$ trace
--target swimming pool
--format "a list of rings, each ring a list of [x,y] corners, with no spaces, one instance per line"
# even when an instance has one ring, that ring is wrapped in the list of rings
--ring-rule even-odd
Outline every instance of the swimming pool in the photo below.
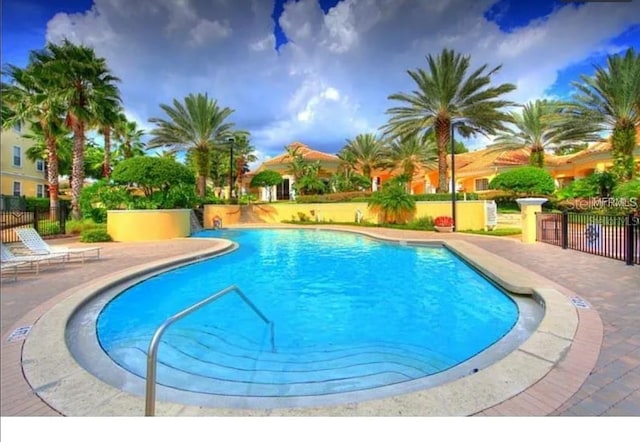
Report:
[[[175,324],[167,333],[159,354],[158,383],[180,391],[234,397],[261,398],[287,398],[339,396],[355,392],[398,393],[398,386],[424,387],[424,381],[452,371],[450,367],[460,367],[511,331],[518,320],[518,307],[515,302],[443,247],[416,247],[373,240],[361,235],[313,230],[243,230],[205,232],[237,241],[241,247],[234,253],[169,271],[132,286],[107,304],[98,318],[97,332],[102,346],[118,365],[139,376],[144,376],[147,346],[154,330],[170,315],[231,284],[237,284],[276,325],[275,351],[270,347],[267,327],[234,295],[230,295]]]

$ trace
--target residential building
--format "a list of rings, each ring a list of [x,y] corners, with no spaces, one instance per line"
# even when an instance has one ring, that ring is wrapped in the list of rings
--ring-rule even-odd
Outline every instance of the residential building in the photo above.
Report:
[[[11,196],[44,197],[48,197],[48,189],[46,175],[46,161],[39,159],[34,162],[28,159],[26,153],[27,149],[33,145],[33,141],[23,137],[24,128],[17,124],[13,128],[2,131],[0,141],[1,158],[0,167],[0,194]]]
[[[282,175],[283,179],[282,183],[271,190],[271,197],[273,201],[296,199],[294,189],[295,177],[292,168],[292,158],[287,151],[284,153],[262,163],[256,170],[244,175],[242,185],[245,189],[249,188],[249,184],[253,176],[264,170],[272,170],[276,171]],[[293,149],[306,161],[312,162],[319,161],[320,165],[319,177],[328,179],[331,175],[336,173],[341,161],[336,155],[326,153],[311,149],[310,147],[300,142],[293,142],[286,147]],[[260,201],[269,201],[269,189],[265,188],[260,188],[257,196]]]
[[[526,148],[514,150],[483,149],[455,155],[455,172],[456,188],[458,192],[481,193],[489,191],[489,183],[498,174],[514,168],[529,165],[530,150]],[[604,171],[612,168],[613,162],[611,140],[607,139],[590,145],[585,149],[576,153],[565,155],[554,155],[548,152],[545,156],[545,167],[553,177],[558,188],[562,188],[574,180],[586,177],[596,171]],[[261,164],[258,169],[246,175],[247,181],[242,184],[247,188],[252,176],[263,170],[274,170],[280,173],[284,179],[273,194],[277,195],[276,200],[290,199],[293,189],[294,178],[290,169],[292,159],[286,152]],[[438,181],[438,172],[436,164],[429,167],[416,167],[409,187],[412,194],[436,193]],[[313,150],[300,142],[291,143],[291,147],[298,147],[306,160],[317,160],[321,162],[323,176],[328,178],[332,174],[337,172],[341,160],[337,156]],[[403,172],[399,169],[387,170],[379,169],[372,172],[372,190],[377,190],[388,180]],[[268,201],[268,190],[260,188],[258,198],[263,201]],[[640,168],[640,144],[634,151],[634,157]],[[451,155],[447,157],[448,165],[448,179],[451,180]],[[637,128],[636,140],[640,140],[640,128]]]

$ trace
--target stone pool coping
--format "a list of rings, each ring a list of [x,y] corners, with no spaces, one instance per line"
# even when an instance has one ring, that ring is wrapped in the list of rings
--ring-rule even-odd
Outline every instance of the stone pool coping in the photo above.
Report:
[[[510,291],[531,295],[546,307],[546,312],[536,331],[516,350],[487,368],[449,383],[421,391],[380,399],[342,405],[306,408],[258,409],[209,408],[164,402],[156,403],[156,414],[162,416],[382,416],[402,415],[415,416],[451,416],[504,414],[500,407],[510,403],[524,403],[532,414],[548,414],[573,394],[585,380],[596,361],[602,340],[578,332],[583,316],[592,321],[600,318],[595,310],[581,311],[570,302],[570,293],[562,293],[544,278],[461,239],[427,240],[406,239],[407,244],[422,243],[443,244]],[[207,250],[157,261],[105,276],[67,291],[61,296],[65,298],[41,317],[33,327],[23,346],[22,363],[25,377],[37,395],[51,407],[68,416],[142,416],[144,412],[144,398],[120,390],[99,380],[76,363],[65,343],[65,327],[70,316],[86,300],[105,287],[130,278],[180,263],[191,262],[229,251],[233,243],[217,239],[214,246]],[[388,241],[403,241],[380,233],[349,228],[330,228],[362,234]],[[577,364],[569,361],[577,355],[572,346],[577,337],[579,346],[588,349],[589,358],[580,358]],[[573,365],[563,381],[563,375],[562,366],[569,362]]]

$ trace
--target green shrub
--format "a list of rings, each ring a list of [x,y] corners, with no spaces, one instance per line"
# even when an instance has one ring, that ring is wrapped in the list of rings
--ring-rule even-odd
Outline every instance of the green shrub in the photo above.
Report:
[[[106,209],[102,207],[92,207],[89,213],[89,218],[96,223],[106,223],[107,217],[107,209]]]
[[[86,230],[82,232],[80,240],[82,242],[92,243],[97,242],[109,242],[113,240],[107,232],[105,228],[93,228],[95,229]]]
[[[244,194],[246,195],[241,195],[237,202],[240,204],[244,204],[244,205],[255,202],[257,201],[257,197],[255,195],[251,194]]]
[[[611,193],[616,183],[615,176],[609,172],[595,172],[584,178],[572,181],[569,185],[557,191],[556,194],[559,199],[577,198],[604,197],[610,196]]]
[[[303,212],[297,212],[298,217],[301,222],[307,222],[311,220],[310,216],[306,214]]]
[[[42,236],[53,235],[57,235],[61,233],[61,229],[59,224],[60,223],[56,221],[54,222],[50,222],[42,223],[38,225],[38,231]]]
[[[451,201],[451,193],[436,193],[434,194],[426,194],[412,195],[412,198],[416,201]],[[464,200],[466,196],[466,200],[479,200],[479,195],[475,193],[456,193],[456,200]]]
[[[67,234],[72,234],[76,235],[88,230],[99,228],[106,229],[105,223],[97,223],[92,219],[86,218],[79,220],[70,220],[66,221],[65,225]]]
[[[414,230],[434,230],[434,219],[428,216],[426,217],[422,217],[412,221],[407,224],[407,228]]]
[[[26,197],[26,208],[28,211],[32,211],[35,209],[39,211],[44,211],[48,210],[50,206],[50,202],[49,198]]]
[[[374,192],[368,204],[372,212],[378,214],[382,219],[382,223],[405,224],[412,217],[416,209],[416,204],[413,198],[406,191],[404,184],[399,181],[391,183],[387,183],[381,190]]]
[[[325,203],[348,202],[357,202],[368,201],[372,193],[369,191],[353,191],[351,192],[339,192],[320,195],[300,195],[296,197],[296,203]]]
[[[104,210],[104,214],[106,220],[106,210],[122,209],[131,207],[132,201],[132,197],[125,187],[111,184],[105,180],[99,180],[91,185],[83,187],[79,200],[81,211],[86,218],[90,218],[99,223],[103,215],[100,211],[92,211],[96,208],[100,208]]]
[[[546,170],[537,167],[527,166],[525,167],[520,167],[501,173],[492,180],[489,185],[489,189],[495,189],[502,190],[516,194],[523,194],[528,196],[553,194],[555,188],[555,184],[553,178]]]
[[[640,203],[640,178],[617,185],[614,189],[613,192],[614,197],[619,198],[631,199],[634,198]]]
[[[169,189],[162,199],[163,194],[158,194],[159,198],[160,207],[165,209],[186,208],[192,208],[197,206],[199,201],[198,200],[194,186],[190,184],[179,183],[169,188]]]

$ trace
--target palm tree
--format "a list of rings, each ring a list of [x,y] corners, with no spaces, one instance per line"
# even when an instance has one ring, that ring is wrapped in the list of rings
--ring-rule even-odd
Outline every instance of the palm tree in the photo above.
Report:
[[[236,178],[232,180],[234,183],[238,182],[242,182],[242,178],[245,173],[249,172],[249,164],[257,160],[257,157],[254,153],[256,148],[251,144],[249,133],[246,131],[236,130],[231,133],[231,135],[234,139],[233,147],[233,154],[235,159],[232,172],[232,176]]]
[[[395,178],[385,184],[384,188],[373,193],[368,203],[368,206],[372,212],[377,214],[383,223],[406,223],[415,212],[416,208],[415,200],[406,192],[404,183],[401,179]]]
[[[57,175],[71,175],[72,155],[73,140],[67,127],[62,124],[54,124],[50,126],[50,130],[55,140],[55,147],[57,167]],[[48,160],[49,149],[47,143],[47,135],[39,125],[32,125],[29,132],[23,134],[24,138],[32,140],[33,145],[26,150],[26,156],[32,161],[39,159]]]
[[[372,133],[358,134],[353,140],[347,138],[346,143],[341,152],[342,157],[346,158],[355,163],[356,167],[364,176],[368,178],[371,184],[372,171],[385,166],[388,152],[383,139]]]
[[[421,69],[407,71],[417,86],[417,90],[410,93],[398,93],[390,95],[388,99],[400,101],[404,106],[391,108],[386,112],[392,116],[385,126],[385,134],[404,137],[414,134],[421,134],[435,130],[438,152],[439,192],[448,189],[446,156],[449,148],[453,122],[460,134],[466,137],[476,134],[493,135],[498,130],[505,129],[504,122],[509,120],[508,115],[502,112],[502,108],[513,104],[509,101],[497,98],[515,89],[514,85],[507,83],[501,84],[496,87],[490,87],[491,76],[499,71],[501,65],[486,72],[487,64],[468,74],[470,57],[457,54],[452,50],[444,49],[438,56],[427,55],[427,60],[429,68],[428,72]]]
[[[88,126],[99,120],[105,109],[118,109],[121,101],[119,91],[115,84],[119,79],[111,74],[104,58],[97,57],[93,49],[82,45],[78,46],[65,39],[61,46],[49,42],[43,51],[35,53],[34,63],[41,75],[51,78],[51,86],[47,91],[61,103],[65,114],[65,122],[74,135],[73,160],[71,182],[72,197],[71,202],[73,219],[81,218],[79,198],[84,181],[84,165],[85,133]]]
[[[574,82],[573,86],[577,89],[577,93],[574,97],[575,103],[569,108],[570,118],[566,126],[568,130],[577,130],[581,127],[587,126],[595,139],[600,131],[611,131],[611,138],[614,161],[614,173],[623,181],[632,179],[635,174],[633,151],[640,141],[636,139],[636,129],[640,124],[640,53],[636,53],[633,48],[629,48],[623,56],[617,54],[607,57],[607,67],[597,66],[594,76],[581,76],[582,83]]]
[[[50,79],[46,74],[33,63],[34,52],[30,54],[31,61],[27,68],[20,68],[16,66],[9,65],[3,74],[10,78],[11,84],[2,84],[3,110],[2,128],[6,129],[18,124],[24,125],[33,122],[32,128],[39,127],[46,147],[45,152],[47,164],[47,179],[49,188],[50,208],[50,215],[52,219],[56,219],[58,215],[59,203],[59,174],[57,146],[60,127],[62,123],[60,118],[62,107],[60,102],[54,94],[50,93],[51,88]]]
[[[106,106],[98,109],[98,133],[102,135],[104,139],[104,157],[102,163],[102,176],[107,179],[110,177],[111,171],[111,138],[114,131],[114,126],[119,123],[122,114],[118,112],[118,109],[114,109]]]
[[[543,167],[545,150],[550,149],[557,149],[580,143],[589,135],[586,125],[581,126],[575,130],[567,131],[563,126],[567,118],[566,111],[568,104],[553,100],[535,100],[524,105],[521,112],[511,112],[513,127],[501,132],[489,148],[493,150],[507,150],[527,148],[531,150],[530,165],[537,167]]]
[[[406,138],[395,138],[391,143],[389,157],[391,163],[396,167],[401,168],[402,172],[408,179],[407,186],[410,187],[412,179],[416,170],[420,167],[434,167],[437,163],[437,148],[435,143],[432,138],[428,137],[411,136]]]
[[[144,131],[138,128],[136,122],[127,120],[127,118],[124,113],[120,113],[114,127],[114,139],[118,144],[116,156],[119,159],[127,159],[132,157],[145,155],[145,145],[141,138],[144,136]]]
[[[212,148],[219,142],[223,135],[229,133],[234,123],[225,123],[226,119],[234,112],[231,108],[219,108],[216,100],[209,98],[207,94],[189,94],[182,103],[177,100],[173,99],[173,107],[161,103],[161,109],[168,115],[169,120],[158,118],[152,118],[148,120],[158,126],[151,131],[152,139],[148,142],[148,147],[159,147],[166,146],[175,151],[189,150],[193,151],[198,177],[197,188],[199,196],[204,197],[206,193],[206,179],[210,171],[211,153]]]

